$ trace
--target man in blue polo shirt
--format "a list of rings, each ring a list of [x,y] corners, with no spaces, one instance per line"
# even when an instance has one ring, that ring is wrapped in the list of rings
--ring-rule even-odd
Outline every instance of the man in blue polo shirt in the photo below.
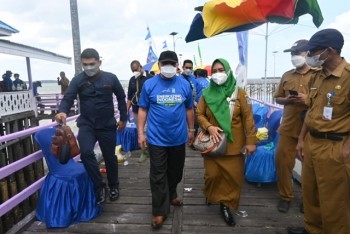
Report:
[[[183,202],[178,198],[176,190],[177,185],[182,179],[183,170],[185,159],[185,143],[192,144],[194,137],[194,117],[192,91],[189,82],[185,80],[182,76],[176,76],[176,72],[178,65],[178,58],[175,52],[171,51],[164,51],[160,55],[158,64],[160,68],[160,74],[155,76],[151,79],[146,80],[143,86],[140,99],[138,103],[139,107],[138,116],[138,141],[142,149],[148,146],[150,158],[150,180],[152,196],[152,228],[160,228],[165,220],[170,210],[170,204],[176,206],[181,206]],[[147,119],[147,144],[144,132],[144,127]]]

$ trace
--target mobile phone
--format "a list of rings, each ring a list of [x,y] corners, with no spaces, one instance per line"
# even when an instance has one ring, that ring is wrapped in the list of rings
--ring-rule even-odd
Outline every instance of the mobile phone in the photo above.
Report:
[[[298,92],[295,90],[289,90],[290,95],[294,96],[298,96]]]

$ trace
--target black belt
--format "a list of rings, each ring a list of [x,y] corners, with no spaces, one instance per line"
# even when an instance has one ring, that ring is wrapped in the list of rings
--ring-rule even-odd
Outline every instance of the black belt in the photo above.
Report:
[[[316,138],[325,139],[327,139],[337,141],[342,141],[345,136],[349,136],[350,134],[350,132],[341,133],[327,132],[310,131],[310,135]]]

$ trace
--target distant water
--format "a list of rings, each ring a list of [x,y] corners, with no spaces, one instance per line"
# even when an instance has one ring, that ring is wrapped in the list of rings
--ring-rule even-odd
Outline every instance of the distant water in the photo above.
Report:
[[[56,83],[51,82],[47,82],[43,81],[42,83],[42,87],[38,87],[38,93],[41,94],[47,94],[60,93],[61,91],[61,87],[55,82]],[[120,82],[124,88],[124,89],[127,88],[129,80],[120,80]]]

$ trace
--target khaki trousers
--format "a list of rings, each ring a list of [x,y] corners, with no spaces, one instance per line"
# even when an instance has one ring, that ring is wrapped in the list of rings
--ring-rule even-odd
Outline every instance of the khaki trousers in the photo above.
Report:
[[[298,140],[298,138],[286,136],[284,135],[280,135],[278,145],[275,154],[275,161],[277,173],[277,182],[279,194],[282,199],[290,201],[294,198],[292,188],[292,172],[294,167],[297,154],[296,148]]]
[[[350,160],[344,162],[342,155],[342,148],[345,141],[334,141],[326,139],[320,139],[312,137],[308,134],[305,139],[304,146],[304,157],[302,176],[304,209],[305,209],[304,217],[305,227],[309,233],[336,234],[350,234]]]

